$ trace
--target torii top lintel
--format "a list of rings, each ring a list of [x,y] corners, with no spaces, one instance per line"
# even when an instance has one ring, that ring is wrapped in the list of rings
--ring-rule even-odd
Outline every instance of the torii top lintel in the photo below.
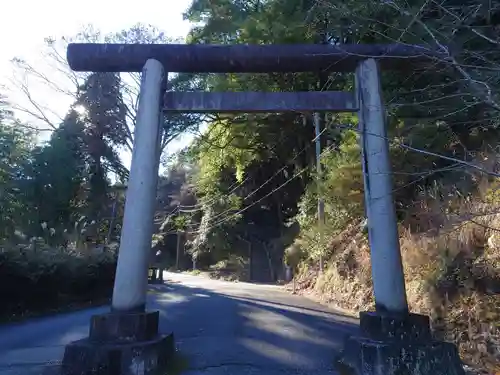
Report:
[[[311,44],[267,45],[242,45],[180,44],[108,44],[74,43],[68,45],[67,56],[70,67],[76,71],[109,72],[140,72],[148,59],[152,58],[161,62],[167,72],[190,73],[252,73],[285,72],[353,71],[359,61],[372,57],[377,58],[382,67],[394,69],[428,64],[432,59],[438,57],[435,52],[425,47],[399,44],[374,45],[370,44],[320,45]]]

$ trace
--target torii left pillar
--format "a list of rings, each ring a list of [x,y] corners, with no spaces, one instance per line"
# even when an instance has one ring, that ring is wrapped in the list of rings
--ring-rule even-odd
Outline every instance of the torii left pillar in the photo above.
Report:
[[[156,194],[161,134],[162,86],[166,78],[162,64],[156,60],[151,59],[143,66],[131,169],[127,191],[124,216],[111,309],[109,313],[93,316],[90,324],[89,337],[69,344],[65,350],[63,362],[63,375],[119,375],[140,374],[149,375],[156,374],[166,366],[174,351],[173,334],[159,334],[159,311],[146,311],[148,267],[153,227],[154,206]]]

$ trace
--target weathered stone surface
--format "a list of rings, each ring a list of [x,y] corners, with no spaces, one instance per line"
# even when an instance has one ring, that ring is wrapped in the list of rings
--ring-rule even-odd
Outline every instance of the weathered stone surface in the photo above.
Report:
[[[432,341],[426,343],[404,342],[400,341],[387,342],[361,338],[348,338],[343,353],[336,363],[336,367],[340,375],[465,375],[456,347],[451,343]]]
[[[93,316],[91,320],[89,336],[90,341],[99,342],[116,342],[149,341],[156,337],[158,331],[159,311],[153,311],[151,312],[144,312],[130,313],[114,312]]]
[[[393,340],[431,340],[432,336],[430,326],[430,321],[428,316],[410,313],[399,316],[380,314],[373,312],[360,312],[360,329],[366,337],[376,340],[384,340],[388,339]]]
[[[62,368],[62,375],[157,375],[161,370],[166,368],[168,362],[174,354],[174,341],[173,334],[168,335],[160,335],[149,341],[122,343],[99,343],[93,342],[88,339],[79,340],[67,345],[65,350]]]
[[[149,269],[151,275],[148,276],[148,283],[151,284],[161,284],[164,282],[163,273],[163,269],[162,267],[150,266]]]
[[[295,112],[308,111],[312,112],[333,111],[357,112],[356,98],[351,92],[333,91],[284,92],[187,92],[169,91],[164,94],[164,110],[170,112],[208,113],[213,112],[239,113]]]
[[[335,359],[335,366],[340,375],[461,375],[465,374],[456,346],[450,343],[437,341],[432,339],[428,317],[415,314],[407,314],[403,316],[392,316],[374,313],[360,313],[360,319],[361,337],[352,336],[347,339],[342,353]]]
[[[436,64],[436,57],[445,57],[442,52],[429,50],[428,46],[424,47],[399,43],[386,45],[377,44],[361,44],[323,45],[319,44],[255,45],[242,44],[230,45],[190,44],[123,44],[69,43],[67,50],[67,59],[72,70],[79,71],[108,72],[140,72],[148,59],[155,59],[161,62],[169,72],[176,73],[254,73],[287,72],[353,71],[357,63],[369,56],[380,59],[382,67],[393,68],[414,69],[423,65]]]

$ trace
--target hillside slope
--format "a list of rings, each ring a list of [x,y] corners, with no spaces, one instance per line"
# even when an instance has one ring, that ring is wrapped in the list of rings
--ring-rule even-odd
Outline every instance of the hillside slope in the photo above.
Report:
[[[495,204],[497,192],[496,185],[489,185],[478,198],[459,201],[448,202],[449,209],[435,201],[422,201],[414,207],[409,219],[400,225],[400,242],[405,271],[407,295],[411,311],[431,315],[434,332],[439,338],[456,343],[465,362],[489,375],[500,369],[500,205]],[[330,241],[331,256],[323,274],[319,273],[317,262],[303,261],[296,278],[299,293],[308,294],[325,302],[355,312],[374,308],[368,241],[358,222],[351,225]],[[412,220],[427,221],[426,230],[418,232],[410,230]]]

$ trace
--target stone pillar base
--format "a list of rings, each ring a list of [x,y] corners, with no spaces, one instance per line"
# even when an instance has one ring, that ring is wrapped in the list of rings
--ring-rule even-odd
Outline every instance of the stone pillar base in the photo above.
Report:
[[[163,284],[164,281],[163,276],[163,270],[162,268],[150,267],[149,271],[150,270],[152,274],[150,277],[148,275],[148,283],[151,284]]]
[[[163,335],[158,334],[158,328],[159,312],[120,313],[113,312],[92,317],[89,337],[66,345],[62,367],[62,375],[130,375],[134,374],[153,375],[166,368],[175,351],[173,334]]]
[[[404,316],[389,316],[363,311],[360,315],[360,328],[362,337],[349,337],[346,341],[343,351],[335,361],[335,366],[340,375],[464,375],[465,373],[456,346],[450,343],[435,341],[432,337],[428,317],[416,314],[408,314]]]

